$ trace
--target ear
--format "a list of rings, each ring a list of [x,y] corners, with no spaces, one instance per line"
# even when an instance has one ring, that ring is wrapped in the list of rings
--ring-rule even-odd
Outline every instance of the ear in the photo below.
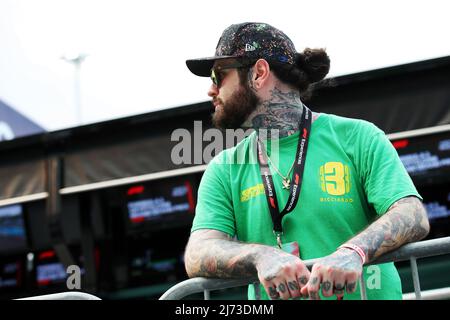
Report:
[[[253,72],[252,79],[255,89],[259,89],[264,86],[267,82],[269,78],[270,74],[270,67],[267,61],[263,59],[262,59],[257,60],[257,61],[253,67]]]

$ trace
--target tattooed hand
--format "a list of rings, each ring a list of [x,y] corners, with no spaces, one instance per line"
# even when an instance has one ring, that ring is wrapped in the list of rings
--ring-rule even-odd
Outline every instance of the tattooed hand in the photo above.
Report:
[[[349,293],[355,292],[357,282],[361,275],[363,265],[360,257],[355,251],[345,248],[341,248],[332,254],[321,259],[313,265],[309,281],[306,286],[302,288],[301,293],[305,296],[309,295],[310,299],[315,300],[320,299],[319,290],[321,289],[324,297],[329,297],[335,295],[339,298],[343,297],[345,290]]]
[[[285,299],[301,297],[301,289],[305,286],[308,281],[310,273],[306,266],[301,259],[296,256],[274,248],[261,255],[256,264],[256,268],[258,273],[258,277],[261,283],[264,287],[270,299]]]
[[[187,274],[192,277],[237,278],[258,276],[259,280],[264,287],[270,299],[285,299],[301,297],[300,289],[308,282],[310,272],[302,261],[296,256],[267,245],[243,243],[229,238],[230,236],[220,231],[208,229],[202,229],[192,232],[185,253],[185,263]]]

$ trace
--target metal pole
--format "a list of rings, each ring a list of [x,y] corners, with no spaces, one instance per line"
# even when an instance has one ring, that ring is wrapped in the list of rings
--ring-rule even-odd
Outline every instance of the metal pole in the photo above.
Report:
[[[256,283],[253,283],[255,294],[255,299],[257,300],[261,300],[261,292],[260,283],[258,282],[254,282]]]
[[[204,290],[204,300],[210,300],[210,290]]]
[[[75,72],[74,81],[74,87],[75,103],[77,122],[80,126],[83,122],[82,113],[81,88],[81,67],[82,59],[76,59],[74,62]]]
[[[361,300],[367,300],[367,296],[365,283],[364,274],[364,268],[359,281],[360,286]]]
[[[76,116],[78,124],[80,126],[83,122],[82,104],[81,91],[81,66],[87,56],[86,54],[80,53],[75,56],[62,56],[62,59],[67,62],[73,64],[74,68],[74,96]]]
[[[421,300],[421,296],[420,281],[418,271],[416,258],[415,257],[411,257],[410,260],[411,269],[413,280],[414,287],[416,298],[417,300]]]

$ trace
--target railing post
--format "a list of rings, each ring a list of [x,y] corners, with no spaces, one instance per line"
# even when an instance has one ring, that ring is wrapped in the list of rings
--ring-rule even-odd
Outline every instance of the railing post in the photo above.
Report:
[[[421,300],[421,296],[420,281],[418,271],[416,258],[412,256],[410,259],[411,270],[412,274],[414,287],[416,298],[416,300]]]
[[[359,282],[360,286],[361,300],[367,300],[367,296],[365,283],[364,274],[364,270],[363,268]]]
[[[210,290],[204,290],[204,300],[210,300]]]
[[[258,282],[254,282],[256,283],[253,283],[255,294],[255,299],[257,300],[261,300],[261,292],[260,283]]]

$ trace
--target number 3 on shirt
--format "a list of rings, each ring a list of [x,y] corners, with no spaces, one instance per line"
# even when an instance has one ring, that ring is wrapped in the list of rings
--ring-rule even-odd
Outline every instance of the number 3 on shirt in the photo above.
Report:
[[[339,162],[327,162],[326,164],[320,167],[320,173],[321,185],[322,191],[327,192],[329,195],[338,196],[344,195],[350,191],[350,175],[348,166],[343,164]]]

